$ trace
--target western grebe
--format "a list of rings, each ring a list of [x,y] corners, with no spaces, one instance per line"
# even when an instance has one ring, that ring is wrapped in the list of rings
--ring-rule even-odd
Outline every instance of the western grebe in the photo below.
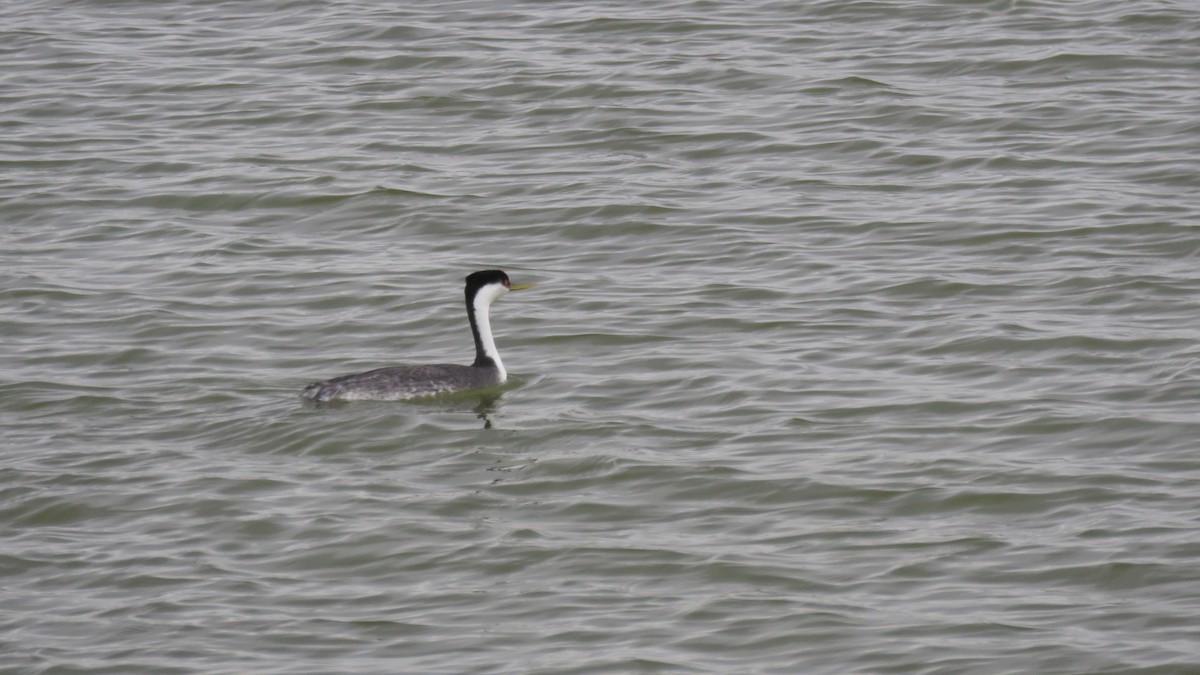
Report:
[[[467,313],[475,344],[476,358],[471,366],[440,364],[388,367],[313,383],[302,391],[301,396],[319,402],[334,400],[404,400],[503,384],[506,380],[507,374],[494,343],[489,320],[489,305],[511,290],[522,290],[533,285],[512,285],[506,273],[500,270],[477,271],[466,277],[465,294]]]

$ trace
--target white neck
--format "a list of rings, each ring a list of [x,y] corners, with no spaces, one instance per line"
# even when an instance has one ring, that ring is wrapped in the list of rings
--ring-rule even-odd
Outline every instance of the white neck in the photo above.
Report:
[[[499,381],[504,382],[507,378],[507,374],[495,344],[490,325],[489,311],[491,303],[505,293],[507,289],[499,284],[483,288],[476,295],[474,299],[474,306],[476,325],[479,334],[480,344],[484,352],[493,362],[498,372]]]

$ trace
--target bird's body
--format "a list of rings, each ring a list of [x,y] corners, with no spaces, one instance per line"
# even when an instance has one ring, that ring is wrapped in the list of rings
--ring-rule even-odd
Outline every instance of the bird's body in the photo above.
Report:
[[[335,400],[374,400],[393,401],[434,396],[460,391],[495,386],[506,382],[507,374],[495,346],[490,327],[489,308],[491,303],[509,291],[529,287],[512,285],[505,273],[498,269],[472,273],[467,277],[465,291],[467,310],[476,348],[476,360],[472,365],[436,364],[388,367],[313,383],[300,392],[302,397],[319,402]]]
[[[488,387],[502,384],[495,370],[491,368],[450,364],[423,365],[387,367],[356,374],[343,376],[311,384],[302,391],[303,397],[320,402],[335,400],[369,400],[392,401],[435,396],[462,390]]]

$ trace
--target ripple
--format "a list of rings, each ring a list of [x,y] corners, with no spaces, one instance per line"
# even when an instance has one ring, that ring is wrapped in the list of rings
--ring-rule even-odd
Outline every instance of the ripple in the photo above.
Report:
[[[641,9],[598,6],[373,8],[352,2],[154,7],[29,5],[4,10],[7,95],[0,152],[0,300],[5,301],[0,411],[7,446],[0,482],[6,598],[0,633],[16,669],[128,672],[436,672],[880,672],[1195,670],[1194,509],[1197,428],[1195,10],[1180,5],[976,3],[903,8],[873,1],[707,5],[680,0]],[[424,403],[302,407],[295,391],[319,375],[405,362],[467,362],[472,351],[460,301],[465,270],[502,266],[541,290],[498,307],[493,325],[513,381],[498,394]]]

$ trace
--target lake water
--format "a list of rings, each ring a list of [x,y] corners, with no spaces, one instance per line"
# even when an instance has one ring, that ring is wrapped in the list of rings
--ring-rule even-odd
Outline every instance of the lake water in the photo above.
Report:
[[[8,3],[0,11],[0,384],[0,671],[11,673],[1200,673],[1200,5],[1192,2],[1092,0],[549,3],[305,1],[161,3],[77,1]],[[460,298],[465,274],[489,267],[538,286],[494,306],[493,327],[512,380],[503,390],[428,402],[305,406],[296,395],[310,381],[401,362],[470,362],[473,353]]]

